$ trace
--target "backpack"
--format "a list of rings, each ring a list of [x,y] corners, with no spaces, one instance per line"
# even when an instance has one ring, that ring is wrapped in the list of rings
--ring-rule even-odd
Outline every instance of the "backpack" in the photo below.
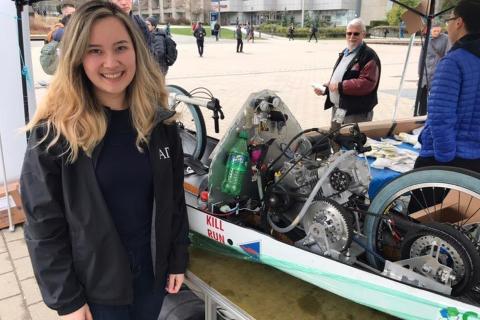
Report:
[[[194,37],[198,40],[203,40],[203,39],[205,35],[205,29],[202,27],[198,27],[195,31],[194,33]]]
[[[155,30],[152,35],[152,40],[150,49],[161,68],[163,73],[166,74],[169,66],[173,65],[176,60],[178,53],[176,47],[176,43],[169,37],[165,34],[164,30]]]
[[[178,52],[176,48],[176,42],[170,37],[166,35],[164,35],[164,39],[166,51],[165,53],[167,65],[170,66],[174,64],[177,58]]]
[[[52,41],[44,45],[41,50],[40,57],[40,63],[45,73],[49,75],[53,75],[58,65],[58,57],[57,50],[59,46],[59,42],[52,40]]]

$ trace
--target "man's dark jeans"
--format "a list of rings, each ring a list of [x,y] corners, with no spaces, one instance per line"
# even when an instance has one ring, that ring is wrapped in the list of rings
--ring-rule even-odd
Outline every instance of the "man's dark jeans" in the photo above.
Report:
[[[197,39],[197,45],[198,51],[200,56],[203,56],[204,46],[204,39]]]
[[[237,52],[243,52],[243,40],[241,39],[237,39]]]

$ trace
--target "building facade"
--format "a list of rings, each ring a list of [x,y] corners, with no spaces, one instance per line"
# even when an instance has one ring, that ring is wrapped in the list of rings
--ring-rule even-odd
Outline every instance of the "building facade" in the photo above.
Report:
[[[355,17],[359,11],[357,7],[357,0],[229,0],[227,1],[212,1],[212,11],[218,11],[220,5],[220,19],[223,24],[247,23],[259,24],[266,21],[280,21],[285,14],[290,22],[292,16],[296,23],[301,23],[302,19],[302,14],[318,17],[319,20],[338,25],[345,25],[347,21]]]
[[[372,20],[385,20],[387,11],[391,9],[393,3],[388,0],[133,0],[135,12],[145,17],[151,15],[157,16],[162,23],[172,20],[175,21],[210,22],[210,13],[215,12],[216,16],[220,16],[221,25],[252,23],[257,25],[269,21],[280,21],[284,15],[290,21],[292,17],[296,23],[301,24],[302,18],[308,15],[312,20],[317,19],[324,25],[345,26],[348,21],[356,17],[361,17],[367,24]],[[57,7],[63,0],[45,0],[35,4],[34,9],[41,13],[51,15],[58,14]],[[70,0],[78,5],[87,0]]]
[[[391,9],[392,3],[388,0],[134,0],[142,15],[155,15],[160,17],[159,21],[164,22],[170,19],[178,20],[183,18],[189,21],[195,21],[210,22],[210,13],[215,12],[220,18],[221,25],[229,25],[251,23],[256,25],[270,21],[280,21],[285,14],[289,22],[293,18],[296,23],[301,24],[302,18],[308,15],[312,20],[316,19],[325,25],[338,26],[345,26],[352,18],[361,17],[368,25],[371,20],[385,20],[387,11]]]
[[[312,18],[333,26],[345,26],[352,18],[361,17],[367,24],[372,20],[385,20],[387,11],[391,8],[391,4],[389,0],[212,0],[211,5],[212,12],[220,12],[220,20],[222,25],[228,24],[247,23],[259,24],[268,21],[280,21],[285,14],[290,22],[292,16],[296,23],[301,24],[302,16],[308,15]]]
[[[169,21],[178,21],[182,22],[189,21],[208,21],[209,15],[212,9],[211,6],[211,0],[133,0],[135,13],[146,17],[151,15],[158,17],[161,23],[165,23]]]

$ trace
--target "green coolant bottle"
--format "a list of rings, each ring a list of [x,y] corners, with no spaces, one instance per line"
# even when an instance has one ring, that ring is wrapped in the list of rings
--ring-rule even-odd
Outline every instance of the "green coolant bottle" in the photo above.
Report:
[[[248,135],[247,131],[240,131],[238,139],[230,150],[226,167],[225,175],[224,179],[222,183],[221,190],[225,193],[235,197],[240,195],[242,190],[243,179],[248,169],[249,159],[249,155],[247,145]]]

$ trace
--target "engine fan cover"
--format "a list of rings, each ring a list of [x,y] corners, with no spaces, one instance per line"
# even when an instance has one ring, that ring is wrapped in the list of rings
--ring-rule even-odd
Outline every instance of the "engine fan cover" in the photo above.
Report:
[[[353,233],[353,214],[334,201],[324,198],[312,202],[305,215],[302,220],[302,224],[307,235],[307,238],[316,242],[320,248],[324,250],[327,248],[338,252],[342,252],[349,248],[352,241]],[[325,242],[325,237],[322,232],[319,232],[319,226],[323,227],[328,243],[328,247]]]

